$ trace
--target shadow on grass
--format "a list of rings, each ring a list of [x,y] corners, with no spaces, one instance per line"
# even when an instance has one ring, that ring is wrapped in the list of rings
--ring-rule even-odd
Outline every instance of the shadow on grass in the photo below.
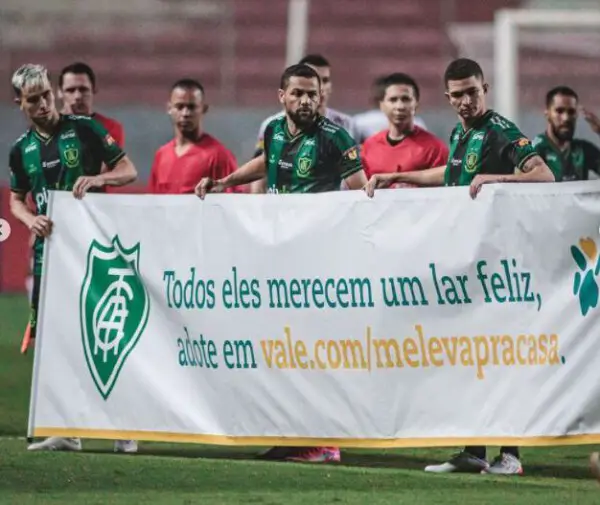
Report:
[[[334,465],[353,468],[394,469],[403,470],[422,471],[426,465],[443,461],[450,454],[442,449],[431,450],[431,456],[424,454],[416,454],[417,450],[406,453],[399,451],[342,451],[342,462]],[[138,454],[146,457],[183,458],[191,459],[245,461],[266,461],[258,456],[267,448],[258,447],[240,448],[174,445],[163,446],[159,444],[142,444]],[[571,479],[590,480],[590,473],[586,461],[576,457],[565,457],[563,462],[554,464],[539,464],[539,455],[535,462],[530,463],[524,462],[525,476],[562,479]],[[112,448],[86,449],[87,453],[106,454],[112,452]],[[282,461],[281,464],[298,464]]]

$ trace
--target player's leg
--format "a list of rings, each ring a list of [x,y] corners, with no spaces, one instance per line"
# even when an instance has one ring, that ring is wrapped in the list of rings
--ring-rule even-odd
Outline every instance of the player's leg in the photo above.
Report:
[[[590,455],[590,468],[593,475],[598,481],[600,484],[600,454],[597,452],[595,452]]]
[[[33,294],[33,282],[34,278],[33,274],[34,270],[34,254],[32,248],[30,254],[29,269],[28,274],[25,282],[25,286],[28,296],[28,300],[31,306]],[[35,341],[32,335],[30,321],[28,321],[26,327],[22,340],[21,351],[22,354],[26,354],[29,348],[34,346]]]
[[[523,474],[523,468],[520,460],[519,447],[501,447],[499,456],[495,458],[489,468],[485,470],[485,473],[500,475],[519,475]]]
[[[466,446],[464,450],[451,457],[448,461],[440,464],[430,465],[425,468],[425,472],[438,473],[450,473],[455,472],[480,473],[488,469],[489,465],[486,459],[486,450],[485,446]]]
[[[31,301],[31,312],[29,324],[32,338],[35,339],[37,330],[37,318],[41,283],[42,245],[37,245],[34,260],[34,273],[32,294]],[[34,451],[55,451],[59,450],[66,451],[81,451],[81,441],[77,438],[50,437],[40,442],[30,444],[27,450]]]

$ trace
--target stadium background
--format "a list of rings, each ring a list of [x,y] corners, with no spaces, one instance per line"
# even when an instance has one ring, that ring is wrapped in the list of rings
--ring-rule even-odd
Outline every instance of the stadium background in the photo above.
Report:
[[[20,112],[11,99],[10,76],[17,67],[26,62],[44,63],[55,76],[63,66],[77,60],[88,62],[97,73],[99,92],[95,100],[97,110],[122,122],[126,133],[126,149],[139,170],[139,190],[147,179],[155,150],[173,135],[165,107],[169,87],[178,77],[191,76],[204,83],[211,108],[205,120],[205,128],[232,149],[240,163],[251,157],[260,123],[266,116],[278,110],[276,92],[281,71],[285,67],[288,24],[288,0],[3,0],[0,6],[0,83],[0,159],[6,160],[0,172],[0,216],[10,219],[8,207],[8,151],[13,141],[27,128]],[[404,71],[416,77],[422,91],[420,115],[434,134],[447,138],[456,120],[443,95],[442,73],[449,60],[460,55],[475,58],[481,63],[492,86],[491,106],[494,98],[493,21],[497,8],[600,8],[599,0],[376,0],[313,0],[310,4],[306,52],[321,52],[331,61],[334,89],[331,107],[353,114],[370,109],[370,91],[373,78],[395,71]],[[600,75],[600,26],[593,30],[575,30],[557,37],[556,30],[528,30],[519,49],[519,124],[525,133],[532,136],[544,129],[543,106],[545,91],[556,84],[572,85],[579,93],[583,104],[600,113],[600,94],[596,93]],[[0,245],[0,292],[23,292],[27,266],[27,231],[15,223],[11,239]],[[580,120],[578,135],[594,140],[595,134]]]

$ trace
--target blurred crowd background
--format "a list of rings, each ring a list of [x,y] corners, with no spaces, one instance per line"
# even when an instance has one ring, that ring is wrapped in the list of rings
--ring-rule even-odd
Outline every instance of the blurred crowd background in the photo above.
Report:
[[[26,62],[46,64],[55,78],[62,67],[77,60],[86,62],[95,70],[99,84],[94,109],[124,123],[127,151],[140,173],[139,185],[146,182],[155,150],[173,136],[170,122],[164,110],[171,84],[181,77],[193,77],[203,83],[210,109],[205,119],[205,128],[234,152],[240,164],[252,157],[260,124],[269,115],[281,109],[277,101],[278,81],[289,54],[288,33],[295,20],[288,16],[289,0],[1,0],[0,5],[0,99],[0,159],[6,160],[0,172],[0,187],[8,188],[8,154],[11,144],[27,127],[13,99],[9,78],[16,68]],[[494,103],[494,15],[499,8],[564,9],[600,9],[600,0],[313,0],[309,2],[306,42],[300,53],[322,53],[331,63],[333,90],[330,106],[352,115],[374,108],[371,96],[373,79],[392,72],[405,72],[415,77],[421,89],[420,116],[432,132],[446,140],[457,119],[445,100],[442,74],[449,60],[462,55],[479,61],[491,86],[491,107]],[[543,113],[546,91],[561,83],[574,88],[587,108],[600,113],[600,25],[586,29],[526,28],[519,33],[519,126],[527,134],[533,136],[545,128]],[[0,271],[0,291],[23,288],[18,282],[7,282]],[[580,120],[578,136],[594,140],[598,137]],[[0,269],[8,269],[7,248],[0,252]],[[2,198],[1,216],[7,213],[6,198]]]

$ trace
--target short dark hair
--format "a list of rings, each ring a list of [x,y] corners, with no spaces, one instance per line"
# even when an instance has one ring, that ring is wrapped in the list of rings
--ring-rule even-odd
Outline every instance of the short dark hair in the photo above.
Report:
[[[378,88],[377,90],[379,102],[384,100],[386,91],[390,86],[397,85],[406,85],[412,87],[417,101],[420,99],[420,89],[414,78],[407,74],[398,72],[387,75],[380,78],[376,81]]]
[[[331,66],[329,62],[323,55],[319,54],[308,54],[301,59],[297,64],[301,64],[310,65],[316,67],[329,67]]]
[[[320,87],[321,83],[320,78],[317,72],[312,68],[305,64],[297,64],[286,68],[283,73],[280,80],[280,89],[284,90],[288,87],[291,77],[301,77],[310,79],[315,78],[318,82]]]
[[[189,90],[199,90],[204,97],[205,91],[203,86],[198,80],[191,78],[183,78],[178,80],[172,85],[171,90],[172,91],[177,88]]]
[[[473,60],[465,58],[460,58],[451,62],[446,69],[444,76],[444,83],[447,88],[448,82],[454,80],[461,80],[473,77],[484,79],[483,71],[479,64]]]
[[[548,91],[546,95],[546,108],[550,107],[555,96],[560,95],[571,97],[575,98],[575,100],[579,100],[577,93],[571,88],[567,86],[561,85],[562,86],[557,86]]]
[[[63,68],[60,73],[58,83],[61,90],[63,85],[64,80],[64,76],[69,73],[76,74],[84,74],[88,76],[92,85],[92,90],[95,91],[96,89],[96,76],[92,68],[87,64],[83,62],[75,62]]]

